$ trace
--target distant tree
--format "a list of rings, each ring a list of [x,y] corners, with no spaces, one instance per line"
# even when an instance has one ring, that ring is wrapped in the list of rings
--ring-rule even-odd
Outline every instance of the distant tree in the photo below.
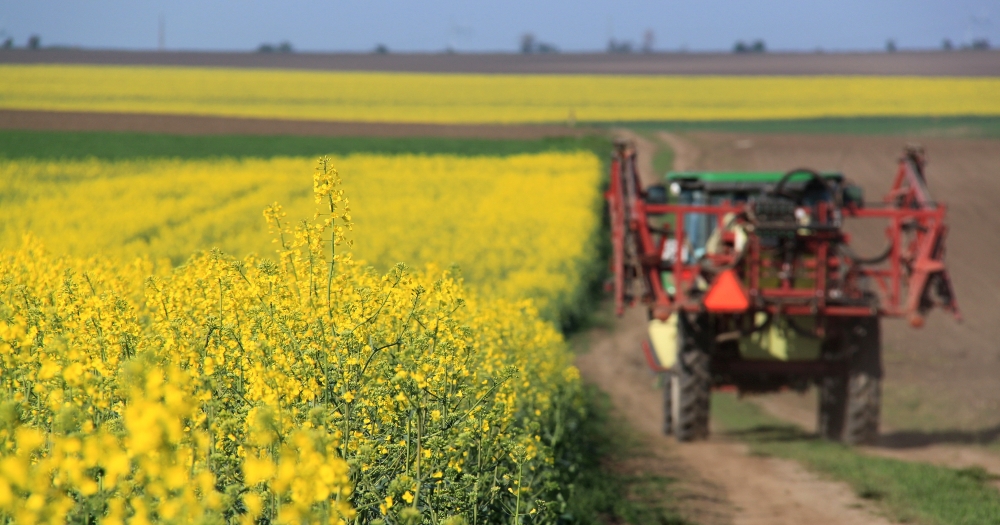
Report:
[[[544,54],[551,53],[558,53],[558,48],[552,44],[547,43],[543,42],[539,42],[536,47],[536,52]]]
[[[989,41],[985,38],[980,38],[972,40],[971,49],[976,50],[989,50],[990,46]]]
[[[749,44],[741,40],[738,41],[734,44],[732,52],[737,54],[752,53],[766,53],[766,43],[761,39],[756,39],[753,43]]]
[[[521,54],[527,54],[540,53],[544,54],[549,53],[557,53],[558,49],[555,45],[537,40],[535,36],[531,33],[526,33],[521,36],[520,47]]]
[[[942,43],[941,47],[943,51],[949,51],[953,50],[953,44],[951,40],[947,38],[945,38],[942,42]]]
[[[375,55],[376,54],[388,54],[389,52],[389,48],[384,44],[381,43],[377,44],[374,50]]]
[[[610,53],[627,54],[632,52],[633,48],[631,41],[618,41],[613,38],[609,40],[607,51]]]
[[[278,52],[288,54],[294,52],[293,47],[291,43],[287,41],[282,41],[277,48]]]
[[[652,29],[647,29],[643,35],[642,45],[641,49],[643,53],[649,53],[653,52],[654,45],[655,41],[655,34]]]
[[[32,50],[38,50],[41,46],[41,40],[40,36],[36,35],[29,36],[27,47]]]
[[[14,44],[13,38],[9,37],[3,41],[2,45],[2,49],[8,50],[13,48]]]
[[[894,39],[890,39],[886,41],[885,48],[886,52],[887,52],[891,53],[896,51],[897,49],[896,43]]]
[[[525,54],[529,54],[534,53],[536,49],[535,37],[531,32],[522,34],[520,41],[520,49],[521,53]]]
[[[275,50],[273,45],[269,43],[263,43],[258,46],[257,51],[259,53],[273,53]]]

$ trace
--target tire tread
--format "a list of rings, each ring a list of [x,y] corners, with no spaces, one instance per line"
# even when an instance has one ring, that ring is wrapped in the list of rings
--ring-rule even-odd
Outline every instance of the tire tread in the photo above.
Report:
[[[672,424],[676,438],[681,442],[705,439],[709,436],[709,423],[711,392],[710,356],[688,332],[686,319],[679,323],[679,342],[682,343],[672,381],[679,381],[677,391],[679,395],[674,404],[674,411]]]

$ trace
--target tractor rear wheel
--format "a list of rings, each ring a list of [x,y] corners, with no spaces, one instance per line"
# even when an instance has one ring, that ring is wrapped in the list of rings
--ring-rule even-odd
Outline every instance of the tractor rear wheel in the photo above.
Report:
[[[850,444],[873,444],[877,441],[880,415],[882,370],[880,324],[877,317],[851,319],[845,327],[843,339],[843,349],[848,355],[848,369],[846,374],[821,379],[819,386],[818,431],[822,437]]]
[[[692,329],[691,324],[682,313],[678,313],[678,358],[675,364],[670,384],[671,413],[670,421],[674,434],[678,441],[690,441],[707,438],[709,434],[709,420],[711,387],[710,356]]]

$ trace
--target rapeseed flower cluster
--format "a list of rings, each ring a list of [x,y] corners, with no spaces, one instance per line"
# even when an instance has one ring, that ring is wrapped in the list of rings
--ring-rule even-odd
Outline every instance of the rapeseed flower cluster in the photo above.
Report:
[[[533,298],[545,318],[558,321],[581,303],[582,284],[599,272],[596,240],[600,226],[600,160],[588,151],[500,156],[410,155],[355,154],[330,159],[347,174],[342,187],[358,206],[352,217],[355,238],[364,240],[352,249],[356,258],[387,272],[399,260],[419,267],[431,262],[461,267],[464,281],[482,294],[513,300]],[[143,254],[180,265],[196,250],[215,246],[234,256],[273,251],[272,237],[259,215],[261,207],[279,200],[290,217],[309,217],[314,211],[313,187],[300,174],[312,171],[314,159],[281,157],[270,159],[149,159],[116,161],[86,160],[0,160],[0,191],[5,203],[0,209],[0,245],[16,246],[28,230],[56,253],[87,257],[97,253],[128,262]]]
[[[327,158],[316,172],[313,195],[319,211],[312,219],[291,223],[280,205],[268,206],[264,215],[277,240],[277,258],[229,256],[219,251],[200,253],[173,269],[140,258],[126,265],[116,259],[51,255],[28,237],[19,249],[0,252],[0,521],[7,523],[476,523],[552,521],[559,508],[554,499],[555,454],[579,413],[579,377],[559,332],[541,317],[531,301],[485,298],[468,290],[456,272],[433,267],[413,272],[401,264],[384,274],[354,261],[346,237],[354,223],[340,179]]]
[[[936,77],[857,75],[787,76],[504,74],[451,74],[384,72],[340,72],[221,68],[60,65],[0,65],[0,107],[7,109],[175,114],[341,121],[436,123],[530,123],[745,120],[875,116],[937,116],[1000,115],[1000,79],[993,77]]]

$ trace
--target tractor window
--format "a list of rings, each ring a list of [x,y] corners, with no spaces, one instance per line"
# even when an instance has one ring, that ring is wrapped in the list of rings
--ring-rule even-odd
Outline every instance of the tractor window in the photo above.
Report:
[[[715,224],[714,217],[701,213],[689,213],[684,215],[684,231],[691,249],[689,253],[691,260],[697,260],[705,254],[706,243],[714,228]],[[704,205],[708,203],[708,197],[705,191],[699,190],[684,190],[679,196],[680,204]],[[692,261],[684,261],[689,263]]]
[[[830,202],[832,199],[832,195],[828,186],[812,179],[802,190],[802,197],[801,201],[803,205],[809,206],[813,206],[820,202]]]

